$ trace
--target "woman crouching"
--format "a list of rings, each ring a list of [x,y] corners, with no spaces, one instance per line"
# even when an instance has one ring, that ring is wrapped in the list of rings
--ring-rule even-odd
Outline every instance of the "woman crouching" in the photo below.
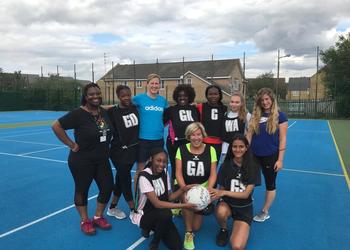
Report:
[[[197,206],[187,203],[176,203],[168,202],[175,200],[194,185],[189,185],[182,187],[172,194],[171,191],[170,179],[166,169],[168,157],[166,151],[162,148],[154,148],[151,153],[151,161],[139,175],[136,185],[138,187],[136,191],[136,206],[137,212],[132,215],[131,219],[133,223],[139,226],[142,230],[142,234],[144,237],[148,237],[151,230],[155,232],[149,249],[158,249],[161,239],[169,249],[176,250],[182,249],[180,236],[172,220],[172,215],[171,208],[186,208],[193,209]]]

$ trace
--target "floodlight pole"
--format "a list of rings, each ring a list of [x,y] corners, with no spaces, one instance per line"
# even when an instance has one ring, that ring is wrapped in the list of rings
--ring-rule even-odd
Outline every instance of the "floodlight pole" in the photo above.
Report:
[[[277,77],[275,87],[275,92],[277,100],[278,98],[278,87],[279,79],[280,63],[280,59],[283,58],[292,56],[289,54],[283,55],[285,56],[280,56],[280,51],[278,48],[278,55],[277,59],[278,57],[277,64]]]

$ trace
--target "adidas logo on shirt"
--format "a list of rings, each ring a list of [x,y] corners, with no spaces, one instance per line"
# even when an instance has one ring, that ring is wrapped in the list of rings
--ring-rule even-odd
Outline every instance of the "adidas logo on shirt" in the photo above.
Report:
[[[156,111],[163,112],[164,109],[161,107],[150,105],[152,106],[146,106],[145,109],[146,110]]]

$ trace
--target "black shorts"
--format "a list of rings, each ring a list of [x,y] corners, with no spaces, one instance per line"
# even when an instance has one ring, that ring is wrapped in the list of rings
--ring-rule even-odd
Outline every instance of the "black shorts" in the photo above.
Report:
[[[125,149],[114,147],[116,148],[111,148],[110,153],[110,157],[114,165],[127,165],[134,164],[137,160],[138,155],[138,151],[139,145],[135,145],[131,147],[126,149]]]
[[[256,160],[260,166],[263,174],[264,175],[266,190],[271,191],[275,190],[276,188],[276,181],[277,173],[274,169],[274,166],[278,159],[279,152],[276,152],[278,153],[268,156],[255,156]]]
[[[232,206],[228,203],[227,203],[223,200],[221,200],[217,203],[224,202],[231,208],[231,215],[233,219],[233,220],[237,220],[246,222],[249,225],[251,225],[253,218],[253,205],[251,204],[247,206],[243,207],[236,207]]]
[[[159,147],[163,148],[164,146],[164,141],[163,139],[157,140],[149,140],[141,139],[139,140],[138,157],[138,162],[139,162],[143,163],[148,161],[150,157],[151,151],[154,148],[159,148]]]

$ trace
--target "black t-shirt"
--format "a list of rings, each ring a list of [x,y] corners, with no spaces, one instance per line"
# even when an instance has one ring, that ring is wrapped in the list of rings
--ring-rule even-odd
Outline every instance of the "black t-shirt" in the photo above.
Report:
[[[247,173],[245,179],[244,176],[243,169],[235,164],[233,160],[229,160],[224,162],[219,171],[218,176],[218,184],[226,190],[234,192],[244,192],[248,185],[255,184],[256,176],[256,171],[252,171]],[[223,200],[229,204],[234,207],[243,207],[252,204],[252,192],[247,199],[240,199],[223,196]]]
[[[169,127],[169,131],[170,129],[168,137],[173,140],[176,141],[180,140],[185,139],[185,131],[188,125],[194,122],[198,122],[199,120],[199,116],[198,111],[196,107],[192,105],[181,106],[179,105],[174,105],[176,106],[171,106],[164,110],[163,119],[164,123],[170,122]],[[171,135],[175,136],[173,137],[175,138],[171,138]]]
[[[139,114],[137,110],[136,106],[132,105],[130,107],[122,108],[119,106],[115,106],[107,111],[114,129],[113,137],[111,145],[112,150],[114,147],[126,149],[126,147],[130,147],[134,146],[138,143],[139,129]]]
[[[75,141],[79,146],[79,151],[72,154],[88,159],[95,160],[104,159],[108,159],[109,155],[109,147],[110,141],[112,137],[112,126],[108,117],[107,113],[104,109],[100,108],[100,116],[96,117],[87,111],[81,108],[77,108],[69,112],[60,118],[58,120],[60,124],[64,130],[74,129],[74,135]]]

